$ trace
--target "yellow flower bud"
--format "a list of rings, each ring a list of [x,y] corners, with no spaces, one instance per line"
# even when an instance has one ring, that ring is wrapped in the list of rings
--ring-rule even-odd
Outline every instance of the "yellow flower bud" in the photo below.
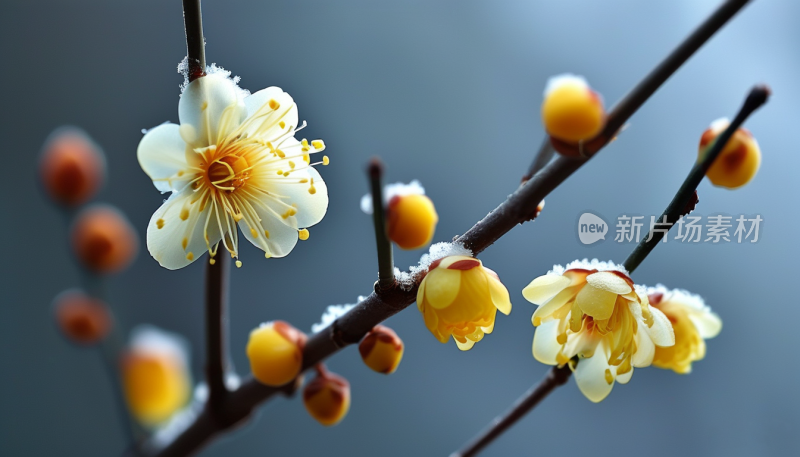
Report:
[[[418,249],[428,244],[432,239],[439,219],[432,201],[425,195],[419,194],[395,195],[389,202],[387,209],[387,229],[389,239],[403,249]]]
[[[418,290],[417,305],[423,316],[426,326],[440,342],[447,343],[452,336],[460,350],[468,350],[485,335],[493,331],[497,309],[508,315],[511,310],[511,304],[507,290],[493,271],[484,267],[480,261],[474,258],[465,256],[448,256],[432,263]]]
[[[601,97],[589,87],[584,78],[571,75],[561,75],[551,78],[548,82],[541,110],[543,123],[548,134],[555,138],[565,142],[575,144],[581,141],[588,140],[599,134],[605,124],[605,111]]]
[[[260,382],[266,385],[275,387],[284,385],[297,377],[302,367],[302,355],[307,336],[286,322],[280,321],[274,321],[262,325],[251,332],[246,350],[250,363],[251,370],[255,378]]]
[[[52,133],[46,142],[41,155],[39,170],[41,182],[51,198],[59,203],[70,206],[75,206],[86,202],[100,189],[105,177],[105,161],[102,151],[81,129],[69,127],[59,129]]]
[[[139,242],[137,234],[125,215],[115,208],[108,205],[96,205],[82,211],[77,218],[72,228],[71,235],[73,250],[84,266],[97,273],[114,273],[123,270],[135,259],[139,246]]]
[[[402,358],[404,350],[404,346],[402,341],[393,330],[382,325],[377,325],[363,338],[359,345],[359,351],[364,362],[367,366],[378,373],[391,374],[396,370]]]
[[[166,421],[188,401],[190,390],[190,380],[187,364],[186,350],[170,335],[154,329],[147,329],[139,332],[122,358],[122,381],[126,400],[133,415],[143,424],[154,426]]]
[[[747,129],[739,128],[731,137],[725,147],[717,157],[706,174],[710,181],[717,186],[733,189],[743,186],[753,179],[759,169],[761,161],[761,154],[760,149],[756,141]],[[703,157],[708,148],[713,142],[730,124],[727,119],[721,119],[712,123],[710,127],[703,133],[699,144],[698,161]]]
[[[321,365],[317,367],[318,376],[304,388],[303,397],[305,407],[311,416],[321,424],[327,426],[336,425],[344,418],[349,410],[351,399],[350,386],[348,381],[344,378],[328,371]]]
[[[105,303],[99,300],[94,299],[77,290],[71,290],[61,293],[55,300],[55,311],[57,324],[64,335],[74,342],[82,344],[94,344],[105,338],[112,326],[112,318]]]

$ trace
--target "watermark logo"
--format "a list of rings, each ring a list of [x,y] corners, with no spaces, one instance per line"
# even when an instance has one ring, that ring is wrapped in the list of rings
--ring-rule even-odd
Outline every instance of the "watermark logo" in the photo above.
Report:
[[[605,237],[609,230],[608,224],[600,217],[592,213],[586,212],[581,215],[578,222],[578,233],[581,244],[589,245],[601,240],[605,240]]]

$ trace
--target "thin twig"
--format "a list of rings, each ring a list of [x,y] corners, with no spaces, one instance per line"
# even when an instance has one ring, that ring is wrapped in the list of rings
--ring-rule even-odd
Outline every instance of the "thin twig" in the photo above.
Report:
[[[367,171],[370,183],[373,212],[373,221],[375,232],[377,249],[379,273],[378,288],[384,289],[392,286],[395,282],[392,249],[392,244],[387,235],[386,218],[384,203],[382,180],[383,172],[383,163],[376,157],[370,161]]]
[[[749,116],[766,102],[770,94],[769,87],[761,85],[752,88],[738,114],[723,133],[719,135],[713,144],[700,161],[696,163],[663,213],[651,229],[647,237],[643,238],[624,263],[625,268],[632,273],[662,239],[684,213],[687,205],[694,196],[698,186],[715,160],[724,148],[731,137]]]
[[[696,31],[611,110],[605,132],[584,147],[585,158],[574,159],[558,157],[529,179],[523,182],[518,189],[494,210],[456,240],[477,255],[518,224],[532,219],[541,200],[607,144],[630,117],[680,65],[749,0],[728,0]],[[417,277],[414,286],[403,289],[396,282],[390,288],[377,290],[324,330],[310,336],[303,351],[303,372],[349,345],[357,343],[374,326],[409,306],[414,302],[421,277]],[[287,386],[276,388],[265,386],[251,377],[229,394],[223,406],[223,422],[211,417],[204,411],[181,433],[164,447],[149,447],[148,455],[156,457],[183,457],[196,452],[225,430],[247,419],[258,406],[274,396],[292,390]],[[611,132],[609,125],[616,126]]]
[[[207,405],[212,415],[216,415],[222,408],[223,401],[228,393],[225,382],[228,366],[226,336],[228,326],[229,266],[230,260],[227,255],[227,251],[215,256],[213,265],[210,261],[206,268],[205,284],[206,284],[205,296],[206,354],[206,379],[209,390],[209,395]]]
[[[531,410],[557,387],[566,383],[571,375],[571,369],[566,365],[562,367],[553,367],[539,384],[532,387],[516,401],[508,411],[495,419],[488,427],[460,450],[454,453],[449,457],[470,457],[475,455]]]
[[[551,142],[547,138],[542,143],[534,159],[526,173],[523,176],[521,181],[525,182],[546,166],[551,160],[556,151],[552,146]]]
[[[190,82],[205,75],[206,60],[205,59],[205,44],[203,30],[201,4],[200,0],[183,0],[183,8],[187,47],[188,78]]]

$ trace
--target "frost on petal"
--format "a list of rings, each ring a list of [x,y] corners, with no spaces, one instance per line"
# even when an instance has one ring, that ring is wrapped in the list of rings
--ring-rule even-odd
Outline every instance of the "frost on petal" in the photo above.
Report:
[[[558,75],[549,78],[545,86],[544,95],[546,97],[552,92],[560,87],[569,85],[587,89],[590,87],[586,79],[582,76],[578,76],[573,74],[566,73]]]
[[[472,251],[466,248],[458,242],[440,242],[430,246],[428,253],[422,255],[417,266],[410,266],[408,272],[403,272],[395,267],[395,277],[400,286],[404,290],[411,290],[416,283],[418,277],[426,273],[433,262],[448,256],[461,256],[472,257]]]
[[[425,195],[425,191],[424,188],[419,181],[415,179],[408,184],[400,182],[385,185],[383,191],[383,196],[384,204],[388,205],[392,198],[396,196],[415,195]],[[363,195],[360,201],[360,209],[365,213],[371,215],[373,212],[372,197],[370,193]]]
[[[179,133],[179,125],[166,123],[149,130],[141,140],[137,150],[137,156],[141,167],[153,181],[156,188],[162,192],[181,190],[189,181],[195,177],[195,173],[189,167],[196,166],[197,155],[192,152],[188,156],[186,145]],[[193,162],[190,166],[189,160]]]
[[[164,267],[172,270],[181,268],[191,263],[207,251],[209,246],[213,246],[220,241],[222,235],[216,220],[216,212],[208,197],[199,196],[189,188],[177,193],[173,193],[170,197],[153,215],[148,225],[147,232],[147,244],[150,254]]]
[[[202,148],[217,144],[220,139],[233,128],[238,127],[244,118],[246,113],[241,92],[234,82],[221,74],[211,74],[197,79],[189,84],[180,99],[179,104],[180,132],[183,139],[193,148]]]
[[[565,268],[566,270],[573,269],[598,270],[599,271],[617,271],[629,276],[630,276],[628,272],[623,265],[617,264],[611,261],[600,261],[597,259],[588,260],[587,258],[582,260],[576,260],[567,264]]]
[[[586,280],[588,284],[596,288],[620,295],[628,294],[633,290],[626,280],[613,273],[605,271],[587,275]]]

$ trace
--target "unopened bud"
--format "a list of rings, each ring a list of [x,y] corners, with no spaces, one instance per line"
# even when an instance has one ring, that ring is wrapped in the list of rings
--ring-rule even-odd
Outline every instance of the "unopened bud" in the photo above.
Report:
[[[53,132],[46,141],[41,154],[39,168],[40,180],[51,198],[58,203],[69,206],[74,206],[84,203],[94,196],[101,186],[105,177],[105,161],[102,151],[82,130],[72,127],[63,127]]]
[[[731,137],[726,145],[714,161],[706,174],[710,181],[717,186],[733,189],[743,186],[753,179],[759,169],[761,161],[761,154],[759,145],[747,129],[739,128]],[[712,123],[710,127],[702,134],[699,146],[698,160],[701,160],[713,142],[730,124],[727,119],[721,119]]]
[[[567,143],[575,144],[593,138],[600,133],[605,125],[605,111],[601,97],[591,89],[584,78],[567,74],[557,76],[550,79],[545,90],[544,99],[541,110],[543,124],[548,134],[557,139]]]
[[[253,375],[258,381],[266,385],[275,387],[284,385],[297,377],[300,372],[302,365],[303,348],[307,339],[306,335],[284,321],[273,321],[262,325],[251,332],[246,350]]]
[[[351,400],[350,383],[344,378],[328,371],[320,365],[318,369],[318,376],[305,387],[303,393],[304,404],[310,415],[322,425],[331,426],[340,422],[346,415],[349,410]]]
[[[70,290],[61,293],[54,301],[55,315],[58,326],[65,337],[77,343],[84,344],[93,344],[103,340],[114,324],[106,304],[101,301],[88,296],[79,290]]]
[[[95,205],[82,211],[73,226],[71,235],[73,250],[84,266],[97,273],[114,273],[123,270],[135,259],[139,246],[139,242],[137,234],[125,215],[115,208],[108,205]]]
[[[389,202],[387,208],[387,229],[389,239],[403,249],[417,249],[429,244],[433,237],[438,219],[434,205],[430,198],[423,194],[395,195]]]
[[[382,325],[378,325],[371,330],[362,340],[359,345],[359,351],[364,362],[367,366],[378,373],[391,374],[396,370],[402,358],[404,350],[404,346],[402,341],[393,330]]]

